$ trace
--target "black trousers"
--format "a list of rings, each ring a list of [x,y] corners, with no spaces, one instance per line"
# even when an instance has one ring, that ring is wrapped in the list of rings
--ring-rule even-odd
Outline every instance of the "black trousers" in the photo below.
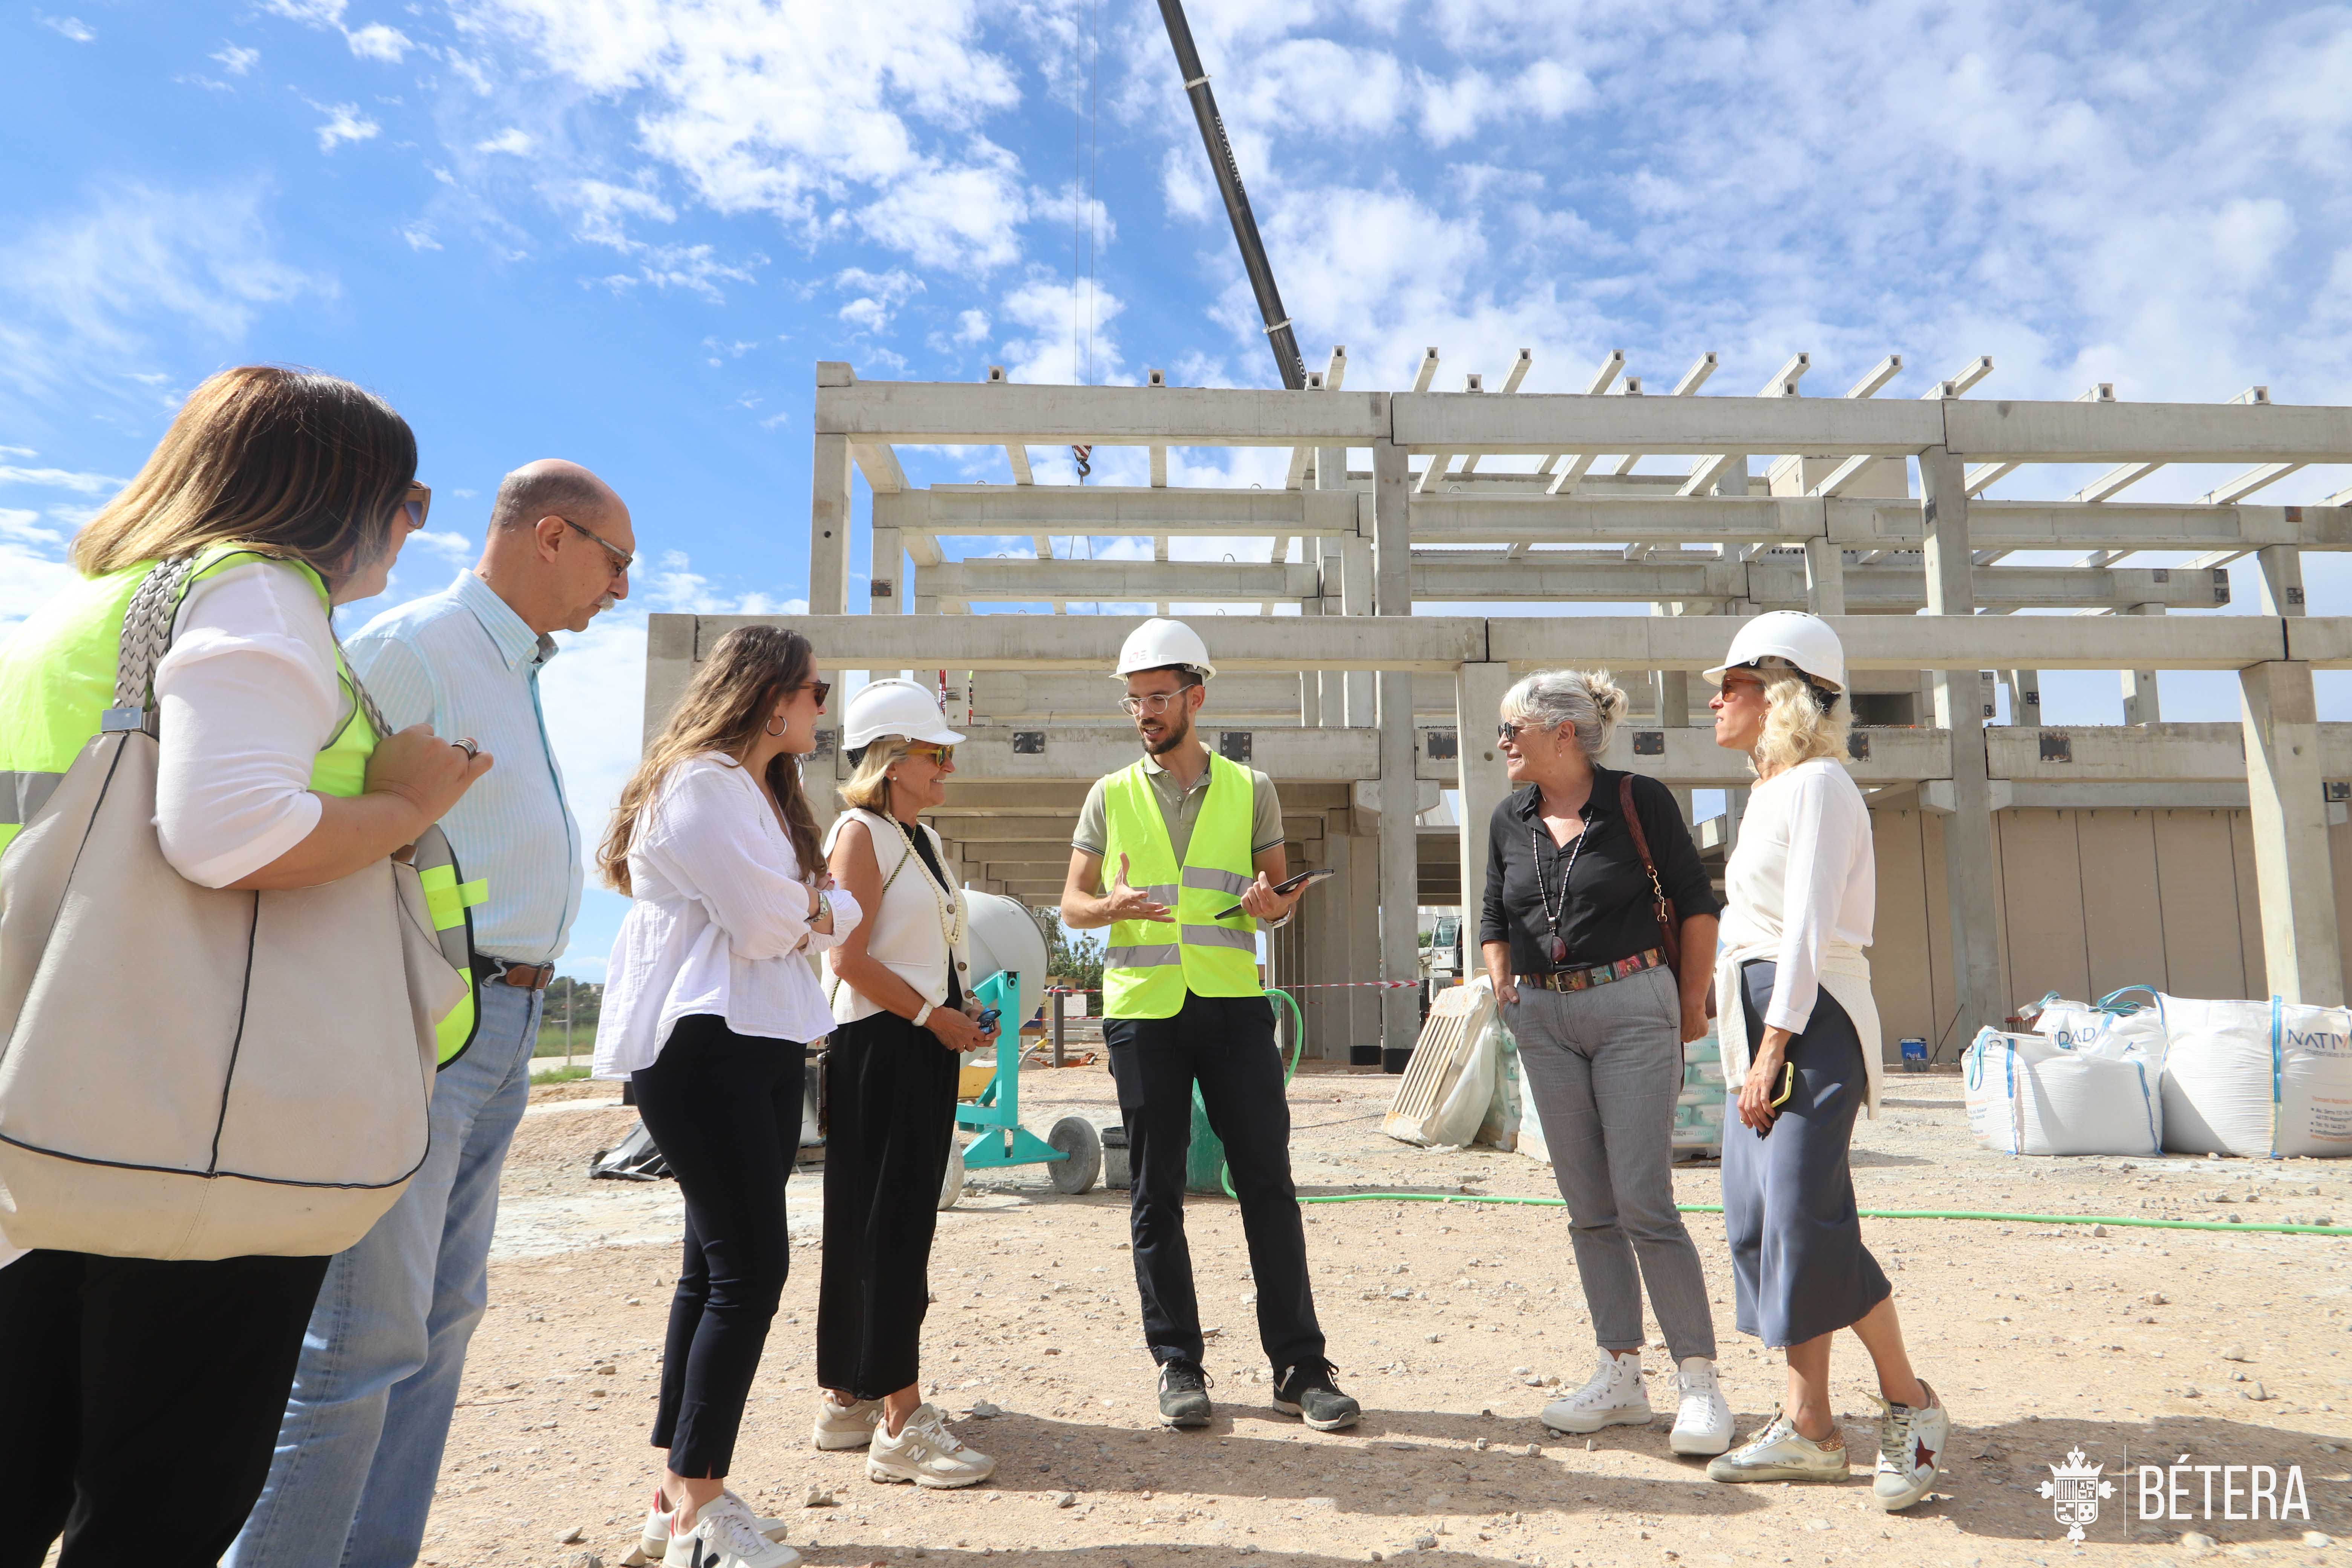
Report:
[[[212,1568],[234,1540],[264,1486],[307,1325],[330,1260],[327,1257],[247,1257],[208,1261],[163,1261],[36,1250],[0,1270],[0,1474],[9,1477],[11,1501],[0,1519],[0,1568],[38,1568],[62,1529],[61,1568]]]
[[[1290,1123],[1271,1005],[1264,997],[1202,997],[1188,994],[1181,1010],[1168,1019],[1106,1018],[1104,1028],[1128,1138],[1132,1181],[1131,1234],[1147,1343],[1156,1362],[1201,1361],[1204,1348],[1182,1211],[1192,1097],[1196,1083],[1212,1129],[1223,1140],[1257,1289],[1256,1313],[1262,1345],[1277,1374],[1290,1366],[1325,1364],[1325,1341],[1314,1310],[1301,1218],[1287,1158]]]
[[[827,1131],[824,1192],[824,1236],[816,1331],[817,1380],[824,1386],[871,1400],[917,1383],[919,1373],[919,1336],[929,1300],[928,1265],[954,1130],[958,1059],[931,1032],[884,1012],[840,1027],[833,1036],[824,1060]]]
[[[642,1120],[679,1183],[687,1210],[682,1264],[668,1321],[653,1444],[670,1450],[669,1468],[689,1479],[728,1476],[741,1418],[790,1265],[784,1189],[800,1141],[805,1050],[801,1043],[734,1034],[718,1016],[696,1015],[677,1020],[656,1063],[631,1075]]]

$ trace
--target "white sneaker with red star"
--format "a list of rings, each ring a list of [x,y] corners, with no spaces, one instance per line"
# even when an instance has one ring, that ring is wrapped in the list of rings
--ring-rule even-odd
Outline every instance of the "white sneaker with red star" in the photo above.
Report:
[[[1929,1398],[1927,1406],[1914,1408],[1874,1396],[1884,1411],[1873,1491],[1874,1504],[1883,1511],[1901,1511],[1925,1499],[1937,1483],[1950,1433],[1949,1416],[1931,1387],[1920,1381]]]

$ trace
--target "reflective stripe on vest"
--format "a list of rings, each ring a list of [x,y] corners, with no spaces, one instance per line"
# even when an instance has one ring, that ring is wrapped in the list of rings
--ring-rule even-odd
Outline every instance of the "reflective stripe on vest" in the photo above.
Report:
[[[1125,856],[1129,885],[1173,910],[1173,921],[1121,921],[1112,924],[1105,953],[1105,1016],[1160,1019],[1180,1012],[1186,996],[1255,996],[1263,991],[1255,962],[1256,921],[1245,914],[1219,918],[1255,880],[1250,839],[1254,816],[1254,782],[1248,771],[1213,752],[1204,799],[1181,868],[1153,787],[1141,761],[1106,782],[1106,864],[1114,869]]]

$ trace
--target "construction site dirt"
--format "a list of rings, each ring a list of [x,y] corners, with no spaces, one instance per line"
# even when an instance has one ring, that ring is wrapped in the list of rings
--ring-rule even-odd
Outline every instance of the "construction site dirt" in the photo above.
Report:
[[[1034,1165],[976,1177],[939,1224],[924,1346],[924,1389],[1000,1467],[989,1483],[953,1493],[869,1482],[862,1456],[810,1447],[822,1174],[805,1169],[788,1188],[796,1247],[730,1479],[813,1564],[941,1563],[1015,1552],[1090,1568],[1233,1567],[1244,1556],[1281,1568],[1410,1559],[1418,1566],[1895,1562],[1945,1564],[2168,1560],[2210,1549],[2278,1562],[2334,1560],[2327,1538],[2352,1531],[2352,1312],[2346,1238],[2244,1230],[2284,1221],[2352,1223],[2352,1172],[2326,1161],[2006,1157],[1969,1142],[1957,1074],[1891,1075],[1880,1118],[1860,1123],[1852,1161],[1860,1207],[2218,1221],[2221,1231],[1911,1218],[1864,1219],[1864,1237],[1891,1277],[1913,1357],[1955,1418],[1943,1486],[1907,1515],[1881,1515],[1869,1500],[1877,1419],[1867,1358],[1845,1336],[1832,1367],[1853,1476],[1844,1485],[1721,1486],[1666,1447],[1675,1401],[1664,1347],[1644,1352],[1655,1423],[1570,1438],[1547,1432],[1538,1412],[1591,1372],[1595,1351],[1559,1208],[1382,1200],[1306,1208],[1318,1306],[1343,1384],[1365,1407],[1354,1430],[1320,1435],[1272,1410],[1239,1215],[1228,1198],[1194,1198],[1187,1215],[1217,1410],[1207,1431],[1163,1430],[1138,1320],[1124,1192],[1058,1195]],[[536,1090],[507,1169],[487,1315],[473,1342],[423,1560],[430,1564],[627,1563],[661,1458],[647,1444],[682,1210],[675,1184],[590,1181],[588,1161],[635,1124],[613,1084],[572,1083]],[[1373,1192],[1506,1197],[1553,1196],[1549,1169],[1512,1152],[1407,1147],[1379,1131],[1396,1079],[1307,1066],[1290,1088],[1295,1174],[1302,1198]],[[1780,1357],[1737,1332],[1721,1216],[1688,1214],[1715,1301],[1724,1383],[1743,1436],[1768,1419],[1784,1387]],[[1037,1131],[1070,1112],[1117,1121],[1113,1083],[1100,1066],[1024,1073],[1024,1119]],[[2095,1513],[2075,1547],[2045,1485],[2076,1449],[2114,1489],[2087,1489]],[[2271,1468],[2286,1517],[2244,1519],[2251,1467]],[[1677,1166],[1678,1202],[1717,1202],[1715,1166]]]

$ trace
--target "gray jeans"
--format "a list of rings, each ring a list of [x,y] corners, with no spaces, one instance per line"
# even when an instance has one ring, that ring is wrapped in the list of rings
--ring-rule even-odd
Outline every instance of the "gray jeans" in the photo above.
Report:
[[[1567,1204],[1578,1270],[1599,1345],[1610,1351],[1636,1350],[1643,1343],[1643,1282],[1674,1360],[1716,1356],[1715,1334],[1700,1259],[1675,1202],[1671,1171],[1671,1127],[1684,1074],[1679,998],[1671,972],[1662,967],[1578,993],[1528,989],[1503,1009],[1549,1145],[1559,1190]]]

